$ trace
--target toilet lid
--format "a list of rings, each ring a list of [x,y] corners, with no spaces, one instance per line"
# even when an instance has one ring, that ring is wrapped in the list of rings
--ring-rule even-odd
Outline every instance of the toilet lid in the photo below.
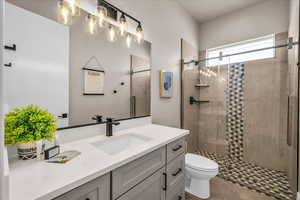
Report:
[[[189,153],[185,155],[186,166],[197,170],[207,171],[211,171],[218,170],[218,164],[215,162],[207,158],[202,156]]]

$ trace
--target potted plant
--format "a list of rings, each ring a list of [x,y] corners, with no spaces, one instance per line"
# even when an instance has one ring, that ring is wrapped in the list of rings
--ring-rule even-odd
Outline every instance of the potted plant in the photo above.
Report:
[[[5,121],[5,144],[15,145],[17,146],[19,158],[24,160],[36,158],[36,142],[45,139],[52,140],[56,131],[56,121],[54,116],[46,110],[41,109],[38,105],[30,105],[23,108],[15,108],[11,113],[6,114]]]

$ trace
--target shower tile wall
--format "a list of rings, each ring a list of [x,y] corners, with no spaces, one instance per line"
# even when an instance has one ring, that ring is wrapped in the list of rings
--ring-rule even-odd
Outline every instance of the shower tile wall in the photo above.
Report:
[[[263,167],[285,171],[287,170],[287,147],[286,143],[287,121],[287,70],[287,49],[276,49],[276,58],[245,62],[245,84],[244,93],[245,113],[244,146],[244,160]],[[225,137],[226,129],[226,113],[225,94],[228,72],[228,66],[220,66],[220,77],[212,77],[208,78],[200,74],[200,82],[210,85],[210,87],[200,89],[199,99],[204,100],[209,100],[210,103],[200,105],[199,110],[199,149],[220,155],[228,155],[227,150],[228,142]],[[286,42],[287,34],[276,34],[276,44]],[[205,57],[205,52],[200,52],[200,58]],[[212,70],[218,72],[218,67],[213,67]]]
[[[228,77],[226,93],[226,114],[227,118],[226,137],[226,141],[228,141],[227,152],[229,157],[233,159],[243,160],[244,152],[244,121],[245,112],[244,105],[244,84],[245,64],[230,64],[228,68]]]
[[[245,65],[245,120],[244,147],[244,160],[258,165],[263,167],[286,171],[288,167],[287,164],[287,118],[288,98],[287,81],[288,66],[287,61],[287,50],[283,48],[276,50],[276,58],[257,61],[247,62]],[[276,43],[279,44],[286,43],[287,34],[278,34],[276,37]]]

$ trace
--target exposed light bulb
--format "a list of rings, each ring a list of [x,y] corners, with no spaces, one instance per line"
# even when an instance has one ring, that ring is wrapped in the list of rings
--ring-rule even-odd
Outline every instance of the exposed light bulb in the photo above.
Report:
[[[70,8],[71,14],[72,16],[76,16],[80,15],[80,1],[78,0],[68,0],[68,3]]]
[[[63,0],[61,0],[58,2],[59,14],[59,19],[60,17],[59,21],[60,21],[64,24],[69,24],[71,20],[71,17],[70,10],[67,3]]]
[[[63,9],[62,7],[61,13],[63,17],[63,20],[64,24],[68,24],[69,18],[69,10],[64,7]]]
[[[123,12],[119,20],[119,24],[120,34],[122,36],[124,36],[126,31],[127,31],[127,25],[125,15]]]
[[[107,19],[107,9],[104,7],[100,5],[98,5],[97,9],[98,23],[100,27],[104,27],[105,23],[105,22]]]
[[[90,14],[87,16],[88,26],[88,27],[90,34],[95,34],[97,29],[96,28],[97,18],[94,16]]]
[[[140,44],[143,40],[144,36],[142,27],[140,23],[139,23],[136,30],[136,34],[137,42]]]
[[[132,38],[130,34],[128,34],[126,38],[126,43],[128,48],[132,47],[131,46]]]
[[[113,42],[115,41],[116,33],[114,27],[111,25],[109,28],[109,39],[112,43]]]

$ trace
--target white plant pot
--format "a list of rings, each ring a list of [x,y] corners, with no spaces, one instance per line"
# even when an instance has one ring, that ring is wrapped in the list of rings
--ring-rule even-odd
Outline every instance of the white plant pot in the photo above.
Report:
[[[37,150],[36,143],[34,142],[30,142],[32,143],[18,143],[17,146],[17,150],[19,158],[20,159],[24,160],[28,160],[36,158],[37,154]]]

